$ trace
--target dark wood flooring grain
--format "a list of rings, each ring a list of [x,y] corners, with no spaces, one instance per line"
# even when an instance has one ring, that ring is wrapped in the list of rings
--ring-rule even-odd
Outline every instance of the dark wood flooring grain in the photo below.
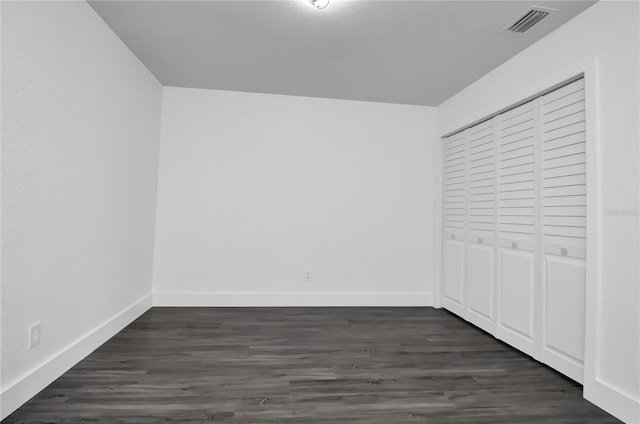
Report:
[[[620,422],[583,399],[580,386],[445,311],[428,308],[153,308],[7,418],[3,423],[196,423],[209,422],[232,423],[347,423],[351,424],[456,423],[486,423],[603,424]]]

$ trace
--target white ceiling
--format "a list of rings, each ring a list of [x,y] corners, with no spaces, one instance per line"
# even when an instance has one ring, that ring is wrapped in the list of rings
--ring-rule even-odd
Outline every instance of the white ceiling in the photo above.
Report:
[[[590,6],[596,1],[400,1],[332,0],[327,9],[317,10],[305,0],[214,1],[134,1],[99,0],[89,2],[106,22],[165,86],[176,86],[436,106]],[[522,35],[499,32],[531,4],[560,9]]]

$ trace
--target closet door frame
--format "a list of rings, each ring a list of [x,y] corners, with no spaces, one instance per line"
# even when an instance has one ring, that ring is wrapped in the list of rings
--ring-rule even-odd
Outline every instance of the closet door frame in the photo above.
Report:
[[[433,298],[432,303],[434,308],[438,309],[442,308],[442,286],[444,283],[442,278],[443,274],[442,269],[444,229],[444,210],[443,206],[444,188],[444,175],[443,177],[444,168],[443,164],[444,158],[444,137],[439,137],[433,142],[435,143],[433,165],[435,174],[434,177],[435,186],[434,195],[434,203],[436,216],[434,230],[434,251],[435,255],[434,262]]]
[[[600,292],[602,284],[602,250],[601,243],[603,211],[602,204],[602,186],[600,177],[602,146],[599,118],[601,114],[600,109],[600,72],[598,56],[583,66],[582,73],[585,83],[586,154],[587,213],[586,226],[587,243],[586,250],[585,326],[585,342],[583,383],[584,387],[583,396],[599,405],[602,403],[602,399],[608,399],[607,403],[618,403],[620,399],[619,392],[614,390],[599,378],[598,372],[600,359],[598,355],[598,347],[600,343]],[[622,405],[616,405],[615,410],[633,411],[637,405],[630,398]]]
[[[603,213],[601,209],[602,189],[600,176],[601,138],[599,132],[599,90],[600,82],[598,57],[593,58],[571,69],[545,77],[539,90],[525,99],[515,99],[511,105],[472,123],[462,129],[446,134],[436,140],[436,163],[434,167],[436,174],[435,206],[437,210],[435,248],[437,265],[434,272],[434,307],[442,308],[442,273],[443,211],[442,207],[443,187],[443,144],[446,137],[479,123],[543,95],[580,78],[585,78],[585,95],[587,171],[587,212],[586,227],[587,241],[586,256],[585,319],[584,383],[584,398],[589,399],[619,399],[619,394],[599,379],[598,372],[599,357],[597,347],[600,341],[600,333],[599,329],[600,317],[599,295],[602,282],[601,272],[602,268],[602,249],[600,243],[601,238]],[[630,410],[633,404],[619,401],[621,410]]]

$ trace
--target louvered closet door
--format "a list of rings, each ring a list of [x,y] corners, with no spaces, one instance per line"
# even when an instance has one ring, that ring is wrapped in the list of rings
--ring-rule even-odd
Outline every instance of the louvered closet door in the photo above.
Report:
[[[585,103],[584,80],[581,79],[542,97],[542,191],[543,229],[542,233],[543,289],[543,361],[579,382],[583,380],[586,265],[586,158]]]
[[[532,101],[498,116],[498,174],[499,288],[500,292],[498,337],[533,356],[535,348],[534,326],[535,296],[536,208],[536,173],[537,157],[536,150],[537,130],[536,101]]]
[[[442,303],[444,307],[462,316],[465,314],[465,243],[467,200],[466,193],[467,175],[466,160],[467,152],[466,133],[463,132],[444,139],[443,176],[444,187],[443,192],[443,267]]]
[[[486,331],[493,332],[495,328],[495,304],[494,300],[495,290],[495,252],[496,230],[496,141],[495,118],[467,129],[468,159],[468,258],[467,266],[468,272],[467,281],[468,298],[467,305],[467,319]]]

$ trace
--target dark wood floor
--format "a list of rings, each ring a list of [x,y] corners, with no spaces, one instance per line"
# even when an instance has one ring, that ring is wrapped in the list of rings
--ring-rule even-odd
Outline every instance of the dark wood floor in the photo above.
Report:
[[[351,424],[454,423],[492,423],[599,424],[620,422],[583,399],[581,387],[445,311],[428,308],[153,308],[7,418],[3,423],[155,423],[166,422],[194,423],[211,422],[234,423],[347,423]]]

